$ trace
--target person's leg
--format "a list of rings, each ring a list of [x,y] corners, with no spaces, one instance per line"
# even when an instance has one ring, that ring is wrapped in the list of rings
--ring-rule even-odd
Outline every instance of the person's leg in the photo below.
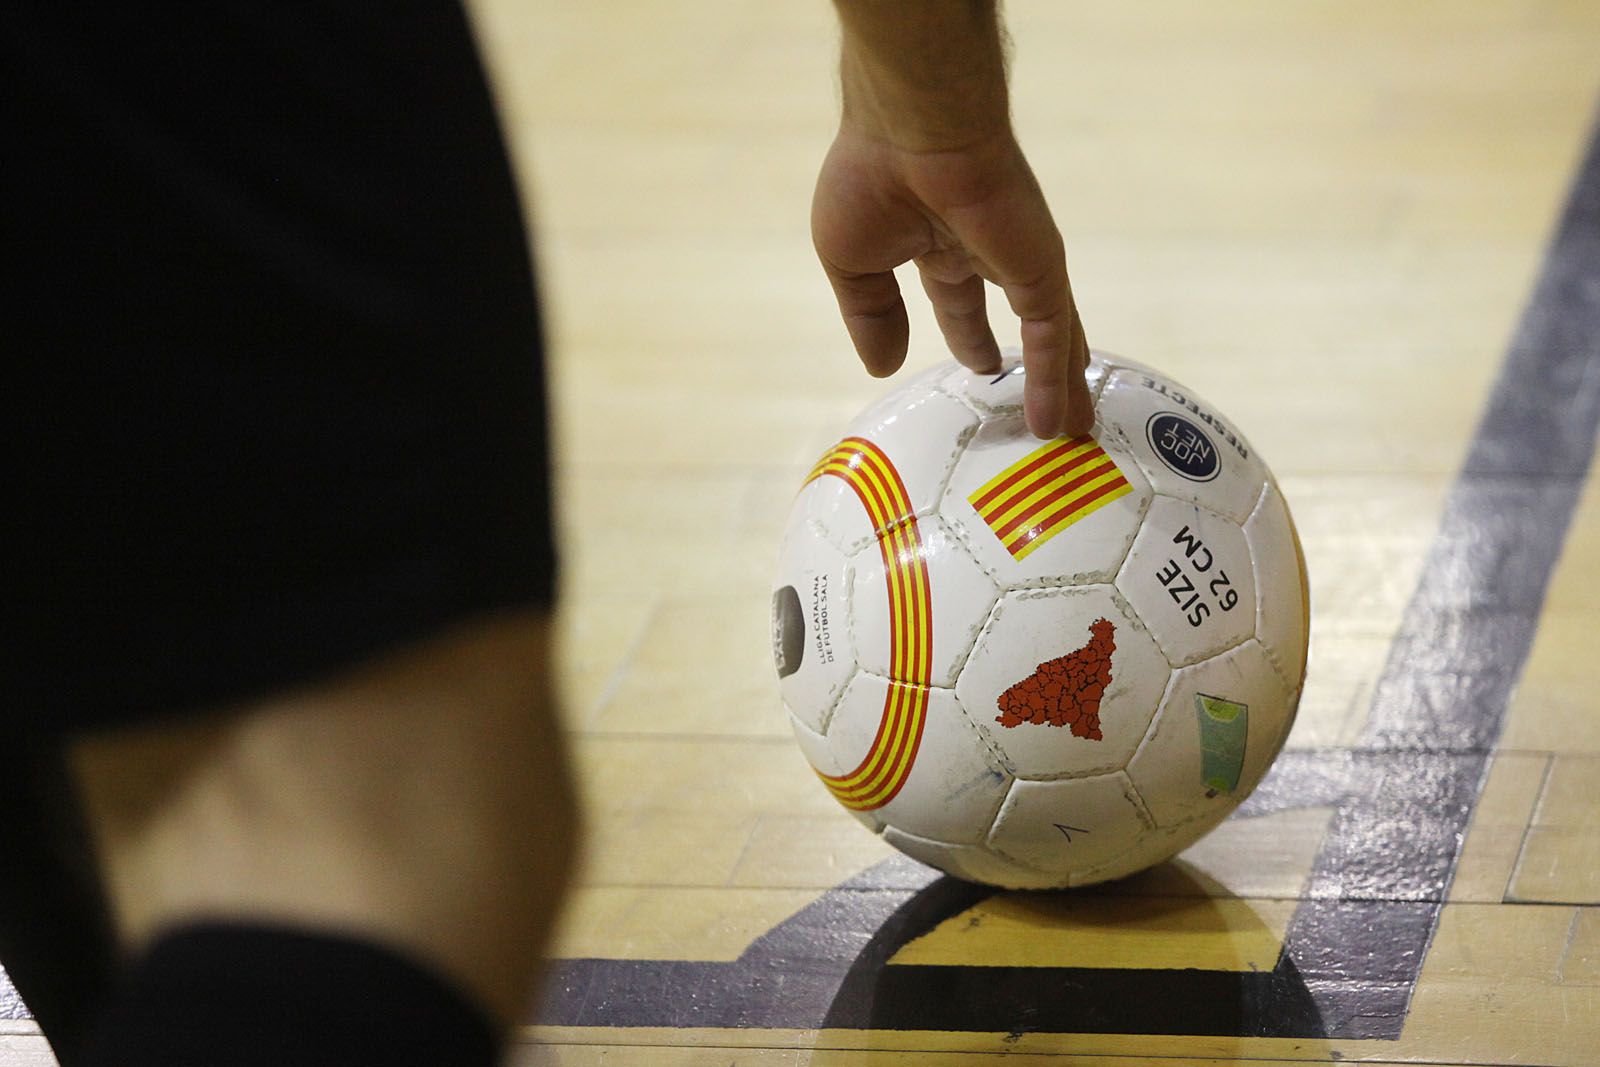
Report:
[[[4,762],[0,767],[0,962],[65,1067],[76,1062],[76,1050],[109,993],[117,953],[101,887],[60,746],[53,742],[13,737],[5,743]]]
[[[120,933],[136,956],[186,930],[218,927],[311,934],[386,950],[443,980],[503,1028],[519,1018],[564,886],[575,842],[576,816],[548,667],[548,625],[543,615],[520,615],[472,625],[383,657],[330,681],[192,723],[101,733],[78,742],[74,755]],[[257,1027],[233,1018],[230,1033],[169,1034],[180,1049],[215,1040],[211,1055],[222,1056],[233,1043],[274,1040],[261,1032],[281,1009],[266,1003]],[[206,1004],[182,1005],[197,1030],[207,1029]],[[374,1020],[395,1030],[428,1026],[429,1019]],[[356,987],[344,993],[356,1005],[369,995]],[[154,1063],[161,1057],[147,1047],[138,1052]],[[317,987],[324,999],[340,992]]]
[[[539,317],[516,189],[465,14],[453,0],[419,0],[398,5],[0,5],[0,93],[21,101],[12,132],[30,151],[0,172],[10,296],[0,323],[24,380],[8,438],[18,552],[9,562],[4,653],[11,727],[81,740],[78,768],[135,968],[119,1005],[203,1019],[207,976],[229,975],[237,1006],[272,979],[260,935],[284,931],[281,948],[345,998],[403,1016],[434,972],[500,1019],[514,1009],[547,919],[571,816],[546,682],[543,624],[527,619],[441,633],[499,612],[548,611],[554,596]],[[30,910],[0,903],[0,922],[27,924]],[[451,1015],[444,993],[422,1017]]]

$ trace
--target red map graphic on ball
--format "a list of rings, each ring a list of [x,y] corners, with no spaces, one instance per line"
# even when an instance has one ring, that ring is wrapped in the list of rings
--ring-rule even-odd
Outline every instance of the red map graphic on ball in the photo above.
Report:
[[[1033,673],[1010,687],[998,697],[997,706],[1001,713],[995,721],[1010,729],[1025,723],[1069,728],[1074,736],[1097,741],[1102,740],[1098,713],[1101,700],[1112,679],[1111,663],[1114,650],[1114,625],[1102,617],[1090,625],[1091,638],[1083,647],[1040,664]]]

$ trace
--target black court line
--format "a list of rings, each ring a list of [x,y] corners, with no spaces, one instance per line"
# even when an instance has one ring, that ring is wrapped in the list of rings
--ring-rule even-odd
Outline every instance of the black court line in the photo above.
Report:
[[[1354,750],[1285,753],[1239,815],[1313,806],[1336,809],[1272,972],[889,965],[898,947],[995,892],[940,876],[908,861],[892,860],[837,888],[763,936],[735,962],[560,960],[534,1022],[576,1026],[848,1028],[1370,1038],[1398,1038],[1511,696],[1532,642],[1547,586],[1591,462],[1600,410],[1600,128],[1596,126],[1530,302],[1499,375],[1373,696],[1367,727]]]

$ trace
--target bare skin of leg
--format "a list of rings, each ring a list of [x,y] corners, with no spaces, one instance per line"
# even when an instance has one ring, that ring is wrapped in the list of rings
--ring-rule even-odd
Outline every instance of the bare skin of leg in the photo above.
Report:
[[[321,684],[181,724],[94,735],[77,744],[72,755],[124,948],[134,953],[166,929],[197,920],[280,923],[365,939],[406,953],[454,980],[505,1027],[519,1021],[568,878],[577,839],[577,817],[549,668],[547,618],[520,614],[464,627],[366,664]]]

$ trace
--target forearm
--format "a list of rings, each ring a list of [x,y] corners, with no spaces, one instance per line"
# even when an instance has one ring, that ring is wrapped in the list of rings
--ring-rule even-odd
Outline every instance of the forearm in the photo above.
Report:
[[[1005,45],[995,0],[835,0],[843,29],[841,72],[845,123],[901,149],[918,152],[958,150],[1009,132],[1009,105],[1006,84]]]

